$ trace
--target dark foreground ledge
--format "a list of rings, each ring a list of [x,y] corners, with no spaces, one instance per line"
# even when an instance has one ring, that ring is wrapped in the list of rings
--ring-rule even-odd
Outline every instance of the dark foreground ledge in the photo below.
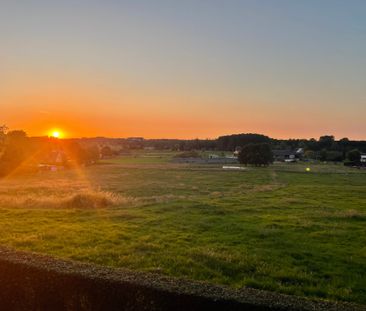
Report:
[[[183,280],[154,275],[109,268],[55,259],[50,257],[0,248],[0,310],[53,310],[129,310],[220,310],[290,310],[309,311],[332,310],[353,311],[366,310],[366,306],[361,306],[352,304],[316,301],[259,290],[251,289],[234,290],[219,286],[208,285],[204,283]]]

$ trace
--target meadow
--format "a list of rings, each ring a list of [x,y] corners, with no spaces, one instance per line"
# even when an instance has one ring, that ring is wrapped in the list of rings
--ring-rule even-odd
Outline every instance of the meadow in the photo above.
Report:
[[[79,169],[54,172],[43,172],[27,176],[12,176],[0,181],[0,244],[14,248],[48,254],[57,257],[115,267],[120,267],[197,280],[239,288],[244,286],[315,298],[351,301],[366,305],[366,171],[332,164],[278,164],[265,168],[249,168],[241,171],[228,171],[217,165],[173,164],[169,153],[148,153],[103,160],[100,164]]]

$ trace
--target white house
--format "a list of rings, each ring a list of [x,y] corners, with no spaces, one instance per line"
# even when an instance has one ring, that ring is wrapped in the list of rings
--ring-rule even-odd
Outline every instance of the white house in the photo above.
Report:
[[[363,163],[365,163],[366,165],[366,154],[361,154],[360,162]]]

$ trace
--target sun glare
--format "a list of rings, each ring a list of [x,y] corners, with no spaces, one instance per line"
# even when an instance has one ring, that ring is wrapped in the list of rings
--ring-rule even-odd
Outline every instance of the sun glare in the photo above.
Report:
[[[52,130],[49,135],[50,137],[57,138],[61,138],[63,137],[63,133],[59,130]]]

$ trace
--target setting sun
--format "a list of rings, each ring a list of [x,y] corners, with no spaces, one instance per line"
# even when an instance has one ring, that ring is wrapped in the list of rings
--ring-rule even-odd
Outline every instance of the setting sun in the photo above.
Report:
[[[51,131],[49,136],[55,138],[61,138],[63,137],[63,133],[59,130],[55,130]]]

